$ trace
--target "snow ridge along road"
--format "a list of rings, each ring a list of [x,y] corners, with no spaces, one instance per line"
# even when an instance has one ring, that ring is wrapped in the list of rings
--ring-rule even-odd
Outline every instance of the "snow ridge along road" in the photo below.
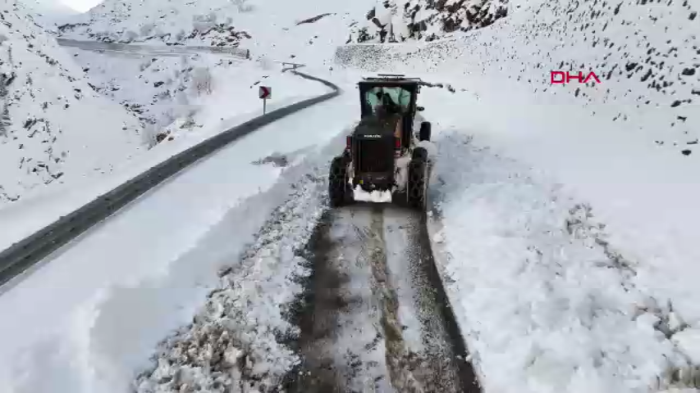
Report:
[[[317,226],[308,248],[313,267],[299,319],[301,334],[298,344],[303,361],[298,371],[291,374],[290,392],[442,392],[480,392],[480,387],[468,359],[468,355],[434,263],[425,222],[422,215],[415,212],[390,206],[359,204],[345,208],[327,211]]]
[[[95,225],[112,215],[120,209],[190,165],[222,148],[228,144],[272,122],[321,102],[326,101],[339,95],[341,91],[339,87],[328,81],[297,71],[290,71],[296,75],[322,83],[333,90],[329,93],[302,101],[250,120],[200,143],[174,156],[110,191],[98,197],[94,200],[6,249],[0,252],[0,287],[25,272],[39,261],[88,230]]]

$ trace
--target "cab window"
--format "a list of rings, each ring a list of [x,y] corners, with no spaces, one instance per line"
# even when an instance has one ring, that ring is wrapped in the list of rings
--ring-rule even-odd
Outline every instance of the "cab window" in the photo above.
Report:
[[[376,107],[382,105],[382,99],[380,98],[384,93],[390,98],[392,102],[400,107],[400,111],[404,113],[409,109],[411,96],[410,91],[401,87],[374,87],[366,92],[365,97],[365,101],[370,107],[373,113],[376,109]]]

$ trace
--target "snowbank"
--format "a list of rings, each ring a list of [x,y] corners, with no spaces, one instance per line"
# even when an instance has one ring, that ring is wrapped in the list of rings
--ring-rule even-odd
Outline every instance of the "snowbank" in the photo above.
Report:
[[[268,391],[281,383],[286,374],[299,363],[299,358],[279,337],[291,338],[297,335],[297,328],[290,324],[284,312],[286,306],[296,301],[304,289],[299,280],[309,276],[308,261],[300,256],[325,206],[326,176],[327,164],[318,169],[304,164],[304,174],[297,170],[296,179],[289,179],[296,184],[288,200],[275,210],[261,230],[254,244],[245,251],[243,260],[238,264],[223,271],[219,286],[210,293],[206,305],[197,314],[191,324],[183,328],[160,345],[157,365],[137,378],[138,392],[179,391],[185,386],[198,390],[222,392]]]
[[[694,363],[673,342],[676,336],[687,334],[687,326],[673,322],[668,304],[652,296],[634,277],[644,269],[619,252],[606,226],[600,222],[595,209],[567,194],[560,186],[537,171],[529,170],[519,162],[505,158],[488,148],[476,145],[461,132],[442,134],[438,142],[441,160],[436,166],[434,197],[438,218],[434,236],[448,288],[474,360],[480,371],[485,391],[522,392],[647,392],[672,382],[671,373],[677,370],[692,371]]]

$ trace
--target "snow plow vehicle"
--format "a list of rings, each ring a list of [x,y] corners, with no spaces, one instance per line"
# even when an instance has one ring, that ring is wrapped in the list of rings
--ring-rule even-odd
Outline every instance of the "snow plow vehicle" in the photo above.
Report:
[[[329,178],[329,197],[331,207],[338,207],[358,201],[381,202],[390,202],[420,210],[425,210],[427,206],[427,192],[430,169],[430,163],[427,148],[431,135],[431,124],[426,121],[417,121],[416,114],[424,109],[416,104],[422,81],[418,78],[407,78],[402,75],[379,74],[378,77],[363,78],[358,84],[360,94],[361,118],[351,135],[346,136],[346,146],[342,154],[334,158],[331,163]]]

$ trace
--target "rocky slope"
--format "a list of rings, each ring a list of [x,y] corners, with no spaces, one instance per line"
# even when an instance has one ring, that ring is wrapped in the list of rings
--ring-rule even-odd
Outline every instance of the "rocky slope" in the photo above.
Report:
[[[408,40],[416,40],[433,41],[451,33],[468,31],[477,28],[485,27],[508,15],[508,0],[395,0],[387,1],[381,0],[367,13],[366,20],[353,26],[349,42],[402,42]]]

